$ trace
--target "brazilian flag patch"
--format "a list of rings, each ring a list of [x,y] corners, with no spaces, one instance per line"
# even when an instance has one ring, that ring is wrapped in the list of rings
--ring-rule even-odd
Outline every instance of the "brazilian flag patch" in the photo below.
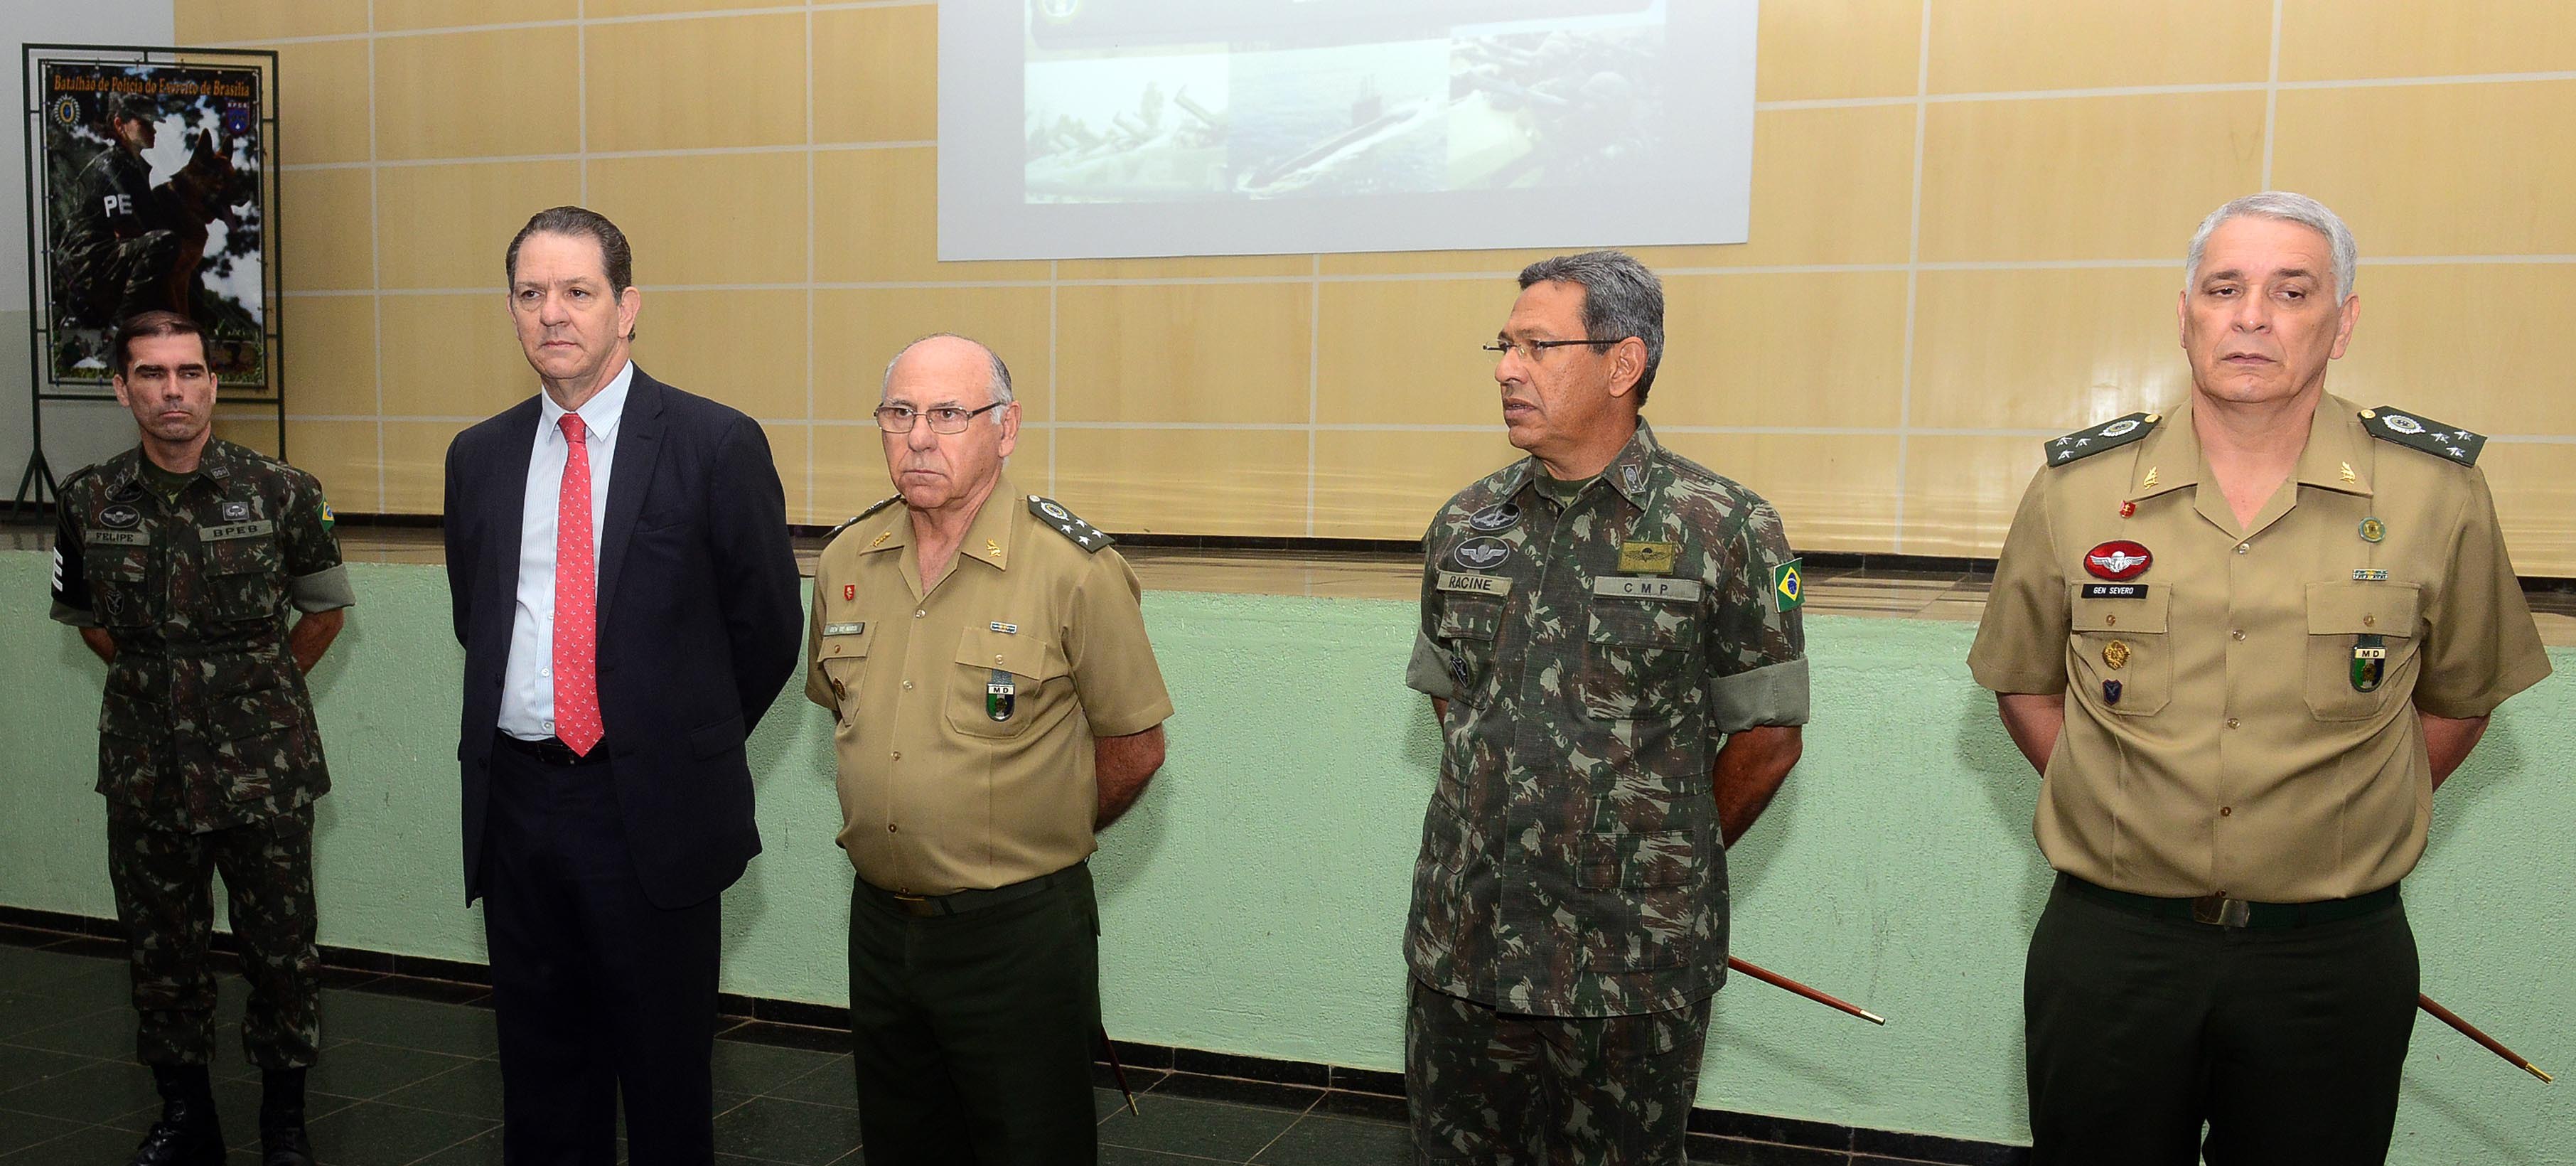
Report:
[[[319,515],[323,528],[327,531],[332,529],[336,520],[334,513],[326,498],[320,505]]]
[[[1775,566],[1772,581],[1772,590],[1776,608],[1779,612],[1784,613],[1801,608],[1803,600],[1802,559],[1793,559]]]

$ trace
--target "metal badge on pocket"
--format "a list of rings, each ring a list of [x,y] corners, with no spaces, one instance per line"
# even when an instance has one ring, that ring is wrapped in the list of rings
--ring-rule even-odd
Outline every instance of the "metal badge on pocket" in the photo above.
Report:
[[[987,689],[986,712],[989,719],[995,722],[1005,722],[1012,716],[1015,706],[1015,679],[1010,672],[1000,669],[991,669]]]
[[[2382,684],[2387,654],[2383,636],[2376,634],[2364,634],[2357,636],[2350,668],[2350,684],[2355,691],[2366,693],[2375,691]]]

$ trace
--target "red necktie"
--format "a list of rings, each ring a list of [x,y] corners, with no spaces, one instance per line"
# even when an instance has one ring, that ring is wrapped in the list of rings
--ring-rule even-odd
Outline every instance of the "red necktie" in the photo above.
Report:
[[[592,533],[591,478],[584,423],[577,414],[566,413],[559,422],[569,444],[558,497],[558,531],[555,565],[553,643],[554,715],[556,734],[576,755],[586,755],[605,735],[596,682],[596,589]]]

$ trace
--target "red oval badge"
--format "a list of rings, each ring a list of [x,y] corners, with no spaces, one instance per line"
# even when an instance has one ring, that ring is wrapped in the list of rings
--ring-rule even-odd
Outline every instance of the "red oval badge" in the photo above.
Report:
[[[2127,540],[2116,540],[2099,544],[2087,553],[2085,563],[2088,572],[2101,579],[2119,581],[2132,579],[2144,573],[2152,563],[2152,553],[2140,543]]]

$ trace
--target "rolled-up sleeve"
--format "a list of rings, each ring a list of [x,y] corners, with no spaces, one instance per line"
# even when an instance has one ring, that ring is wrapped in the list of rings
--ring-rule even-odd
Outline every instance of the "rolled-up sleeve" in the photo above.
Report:
[[[2071,617],[2067,584],[2060,572],[2046,502],[2046,482],[2051,470],[2042,468],[2028,486],[1999,556],[1995,576],[1969,657],[1972,675],[1983,688],[2000,693],[2053,695],[2063,693],[2067,685],[2064,654]]]
[[[1804,650],[1803,617],[1796,590],[1783,584],[1784,569],[1797,562],[1777,512],[1766,503],[1756,503],[1740,530],[1729,558],[1736,566],[1730,576],[1717,582],[1720,596],[1708,626],[1706,649],[1713,671],[1706,682],[1713,733],[1725,734],[1752,727],[1804,725],[1810,714],[1809,669]]]

